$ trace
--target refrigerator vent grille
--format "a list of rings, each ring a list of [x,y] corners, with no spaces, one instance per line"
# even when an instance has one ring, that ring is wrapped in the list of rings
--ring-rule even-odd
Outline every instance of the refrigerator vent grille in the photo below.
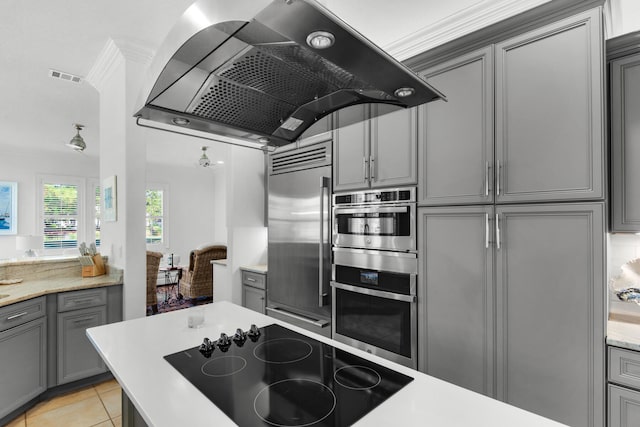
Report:
[[[323,166],[331,164],[331,154],[327,144],[320,144],[304,148],[271,155],[270,168],[271,174],[275,174],[310,168]]]

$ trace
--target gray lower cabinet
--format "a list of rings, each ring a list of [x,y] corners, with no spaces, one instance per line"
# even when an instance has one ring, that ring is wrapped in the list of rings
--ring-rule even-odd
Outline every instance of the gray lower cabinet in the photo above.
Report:
[[[23,302],[0,308],[0,361],[2,365],[0,372],[0,419],[36,397],[47,389],[47,324],[45,314],[45,297],[40,297],[33,300]]]
[[[418,296],[419,304],[420,369],[428,373],[568,425],[596,427],[604,424],[604,301],[605,293],[604,252],[605,244],[604,203],[579,203],[433,208],[419,208],[420,263]]]
[[[496,206],[496,334],[497,398],[503,401],[568,425],[596,427],[604,424],[605,378],[604,366],[605,306],[605,219],[603,202],[549,205]]]
[[[266,274],[241,269],[242,279],[242,302],[243,306],[250,309],[266,315],[266,294],[267,278]]]
[[[609,55],[618,55],[609,63],[610,77],[610,122],[612,193],[611,198],[612,213],[611,218],[611,231],[618,232],[640,232],[640,193],[638,185],[640,181],[640,170],[637,166],[640,160],[640,31],[606,41]]]
[[[261,313],[266,315],[266,306],[265,304],[266,294],[264,290],[259,289],[244,285],[243,288],[243,306],[250,309]]]
[[[609,413],[608,427],[635,427],[640,426],[640,391],[628,389],[614,385],[609,385],[608,388],[609,397],[608,401]]]
[[[58,303],[57,326],[57,383],[62,384],[106,372],[106,366],[86,335],[86,329],[92,327],[99,326],[107,323],[107,288],[102,288],[91,289],[59,293],[57,297]]]
[[[333,161],[333,190],[339,191],[398,186],[415,185],[417,181],[417,109],[409,109],[379,114],[382,110],[391,108],[383,105],[357,105],[343,109],[336,113],[335,120],[337,128],[334,132]]]
[[[447,101],[439,101],[431,102],[420,108],[419,133],[419,173],[418,204],[425,205],[484,204],[493,203],[493,184],[494,144],[493,125],[494,121],[493,78],[493,47],[486,48],[467,54],[424,71],[420,75],[446,95]]]
[[[489,220],[493,218],[493,206],[474,206],[476,207],[423,208],[418,209],[418,233],[420,242],[418,303],[419,327],[419,370],[444,380],[489,396],[494,396],[494,363],[495,355],[493,248],[489,241]]]
[[[106,366],[86,336],[86,329],[92,327],[103,325],[107,323],[107,307],[103,306],[65,312],[58,314],[58,384],[62,384],[106,372]]]
[[[608,349],[609,358],[608,369],[608,427],[623,427],[640,426],[640,352],[609,346]]]

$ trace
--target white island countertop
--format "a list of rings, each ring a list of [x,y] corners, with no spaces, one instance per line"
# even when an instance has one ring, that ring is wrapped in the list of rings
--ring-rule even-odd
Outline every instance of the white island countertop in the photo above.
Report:
[[[499,427],[560,426],[560,424],[498,401],[464,389],[278,320],[227,302],[218,302],[205,305],[205,323],[201,329],[188,329],[187,318],[192,308],[87,329],[87,334],[128,397],[149,426],[159,427],[190,426],[235,426],[233,422],[194,386],[165,360],[163,356],[200,345],[204,337],[215,339],[223,332],[232,335],[237,328],[248,329],[252,323],[260,327],[275,323],[411,376],[414,380],[357,422],[355,426],[394,426]]]

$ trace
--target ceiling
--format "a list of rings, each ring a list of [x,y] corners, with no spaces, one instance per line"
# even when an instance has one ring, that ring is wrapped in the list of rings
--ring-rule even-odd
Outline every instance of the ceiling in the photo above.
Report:
[[[49,68],[86,77],[109,38],[128,40],[157,48],[174,23],[193,0],[116,0],[102,1],[68,0],[61,2],[46,0],[3,0],[0,5],[0,47],[2,66],[0,117],[0,146],[42,151],[69,151],[65,144],[75,135],[74,122],[87,126],[82,133],[88,147],[83,154],[97,157],[99,152],[98,92],[86,81],[77,84],[49,77]],[[403,0],[399,2],[384,0],[367,0],[367,12],[363,13],[361,0],[319,0],[350,24],[383,48],[420,30],[447,19],[468,9],[508,3],[510,0]],[[159,131],[153,150],[148,150],[148,160],[159,163],[169,162],[194,165],[201,153],[201,145],[215,145],[191,138],[178,138]],[[206,153],[216,161],[215,146]],[[410,13],[398,14],[399,9]],[[549,0],[535,0],[540,4]]]

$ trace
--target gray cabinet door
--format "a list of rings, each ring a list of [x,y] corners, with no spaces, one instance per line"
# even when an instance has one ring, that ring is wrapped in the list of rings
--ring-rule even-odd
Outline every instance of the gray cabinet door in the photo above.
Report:
[[[508,403],[572,426],[601,426],[604,422],[604,345],[605,305],[604,238],[605,234],[604,203],[567,203],[554,205],[536,205],[502,206],[496,208],[498,246],[496,250],[497,367],[497,397]]]
[[[86,335],[86,329],[92,327],[103,325],[107,323],[107,306],[100,306],[84,309],[58,313],[57,337],[58,379],[58,384],[62,384],[105,372],[106,367],[103,361],[90,342]]]
[[[370,133],[368,117],[368,107],[362,104],[342,109],[334,116],[337,128],[334,132],[333,163],[333,191],[339,191],[359,189],[366,189],[369,185],[369,147]]]
[[[627,232],[640,232],[640,166],[640,101],[640,53],[632,56],[612,61],[610,67],[611,102],[610,107],[612,170],[612,231]]]
[[[47,387],[46,374],[46,363],[47,359],[46,344],[46,317],[39,318],[7,330],[0,332],[0,359],[2,366],[0,370],[0,418],[2,418],[45,391]]]
[[[493,246],[489,240],[492,235],[493,206],[450,208],[420,208],[418,212],[418,232],[420,244],[418,301],[419,369],[428,374],[489,396],[494,396],[494,323]]]
[[[431,102],[420,108],[419,133],[420,144],[418,152],[419,158],[419,186],[418,203],[422,205],[483,204],[493,202],[493,174],[490,174],[494,161],[494,144],[493,48],[489,47],[460,57],[423,72],[421,76],[444,93],[448,101]]]
[[[613,385],[609,385],[608,389],[609,393],[608,400],[608,427],[635,427],[640,426],[640,391],[632,390]]]
[[[496,60],[496,203],[535,201],[560,201],[584,199],[599,199],[604,197],[604,155],[603,114],[604,110],[603,89],[603,38],[600,8],[592,10],[497,44],[495,48]]]
[[[264,290],[245,285],[243,285],[243,306],[245,307],[263,314],[266,314],[265,305],[265,292]]]
[[[417,185],[417,109],[413,108],[385,113],[371,120],[371,136],[369,174],[372,188]],[[372,105],[372,109],[384,110],[390,108],[383,105]]]

